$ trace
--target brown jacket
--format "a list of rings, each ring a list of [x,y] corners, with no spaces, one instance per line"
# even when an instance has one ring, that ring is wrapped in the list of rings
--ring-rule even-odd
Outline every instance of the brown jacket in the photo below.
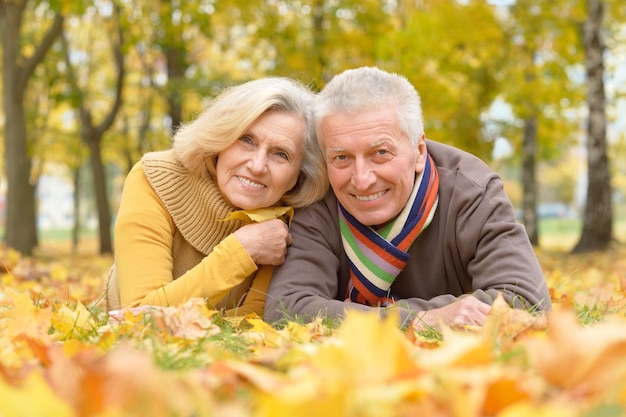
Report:
[[[447,305],[466,294],[472,294],[482,301],[491,303],[499,292],[515,306],[525,308],[535,307],[544,311],[552,306],[543,273],[523,226],[516,221],[513,208],[503,189],[502,179],[477,157],[452,147],[427,140],[427,147],[438,169],[440,182],[438,207],[431,224],[418,237],[409,249],[410,258],[406,266],[392,285],[391,291],[400,301],[402,319],[406,324],[418,312]],[[367,306],[344,303],[349,277],[348,259],[343,249],[338,223],[337,202],[331,190],[323,200],[307,208],[297,210],[291,230],[293,241],[283,266],[275,268],[268,292],[264,316],[267,321],[274,322],[286,317],[309,320],[317,316],[342,317],[346,307],[367,310]]]

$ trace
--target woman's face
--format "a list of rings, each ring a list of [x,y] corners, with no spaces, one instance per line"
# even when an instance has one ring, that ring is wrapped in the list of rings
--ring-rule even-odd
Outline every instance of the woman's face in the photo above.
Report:
[[[302,117],[280,111],[269,111],[260,116],[235,143],[219,153],[216,164],[217,184],[224,197],[234,206],[246,210],[272,206],[278,202],[284,194],[295,185],[301,168],[303,157],[305,122]]]

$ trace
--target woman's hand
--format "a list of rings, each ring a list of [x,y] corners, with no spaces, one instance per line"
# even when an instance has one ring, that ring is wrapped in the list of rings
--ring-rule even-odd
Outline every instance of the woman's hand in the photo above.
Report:
[[[247,224],[233,233],[240,242],[257,265],[280,265],[284,262],[287,251],[287,247],[291,244],[292,239],[287,226],[281,219],[273,219],[257,223]]]

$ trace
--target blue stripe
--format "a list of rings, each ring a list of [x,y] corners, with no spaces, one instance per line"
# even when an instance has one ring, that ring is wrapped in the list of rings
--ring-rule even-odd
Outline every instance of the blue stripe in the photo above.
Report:
[[[369,227],[362,224],[354,217],[346,211],[344,207],[338,202],[338,206],[343,216],[347,222],[361,233],[372,241],[378,246],[395,257],[403,260],[408,259],[405,252],[399,249],[383,238]]]
[[[352,262],[348,259],[351,271],[355,274],[355,278],[357,278],[371,293],[380,298],[386,297],[387,291],[380,288],[375,285],[370,281],[356,268]]]
[[[419,187],[415,200],[408,217],[408,221],[401,231],[391,242],[395,246],[396,246],[405,239],[408,234],[412,231],[414,227],[419,221],[424,214],[425,208],[423,206],[418,214],[420,207],[430,186],[431,178],[430,179],[431,169],[430,157],[427,155],[425,167],[422,180]]]

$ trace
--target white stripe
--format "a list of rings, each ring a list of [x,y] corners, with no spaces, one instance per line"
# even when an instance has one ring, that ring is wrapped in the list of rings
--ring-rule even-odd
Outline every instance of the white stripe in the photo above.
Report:
[[[342,237],[343,245],[347,255],[352,262],[365,277],[373,284],[379,288],[386,290],[390,289],[391,284],[379,278],[375,275],[368,269],[362,263],[356,254],[343,236]]]
[[[409,214],[415,201],[416,196],[424,176],[424,170],[419,176],[416,180],[411,194],[406,204],[401,212],[394,221],[394,224],[388,235],[385,239],[389,242],[391,241],[402,232],[402,230],[406,223]]]

